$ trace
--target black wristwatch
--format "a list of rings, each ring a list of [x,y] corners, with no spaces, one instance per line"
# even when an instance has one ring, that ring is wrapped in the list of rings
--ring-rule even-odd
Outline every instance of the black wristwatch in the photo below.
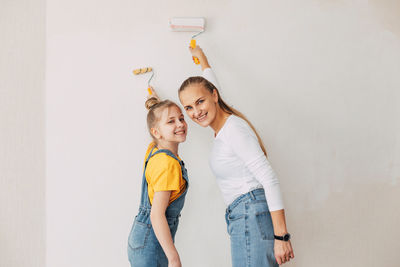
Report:
[[[274,235],[274,238],[278,240],[287,241],[289,241],[291,237],[292,236],[288,233],[284,234],[286,235],[280,236]]]

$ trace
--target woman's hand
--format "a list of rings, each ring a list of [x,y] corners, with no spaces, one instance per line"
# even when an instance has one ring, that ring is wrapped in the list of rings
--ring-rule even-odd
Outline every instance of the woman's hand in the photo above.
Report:
[[[182,266],[181,263],[179,256],[178,257],[172,260],[169,260],[168,265],[168,267],[180,267]]]
[[[200,46],[196,45],[196,47],[195,48],[191,48],[189,45],[189,49],[193,57],[195,57],[199,59],[202,70],[207,69],[205,68],[210,68],[210,66],[208,62],[207,58],[204,53]]]
[[[274,242],[274,253],[278,264],[280,265],[286,262],[290,261],[290,259],[294,258],[294,254],[290,241],[286,241],[276,240]]]
[[[192,55],[193,56],[198,58],[201,59],[205,57],[205,55],[201,47],[197,45],[196,46],[195,48],[191,48],[189,45],[189,49]]]

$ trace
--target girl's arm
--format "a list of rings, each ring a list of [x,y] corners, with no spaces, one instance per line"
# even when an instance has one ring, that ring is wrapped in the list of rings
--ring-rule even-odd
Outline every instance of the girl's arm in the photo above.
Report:
[[[169,267],[181,267],[180,257],[174,245],[172,237],[165,214],[165,212],[168,206],[171,193],[171,191],[160,191],[155,193],[153,199],[150,217],[152,224],[154,232],[156,236],[168,259]]]

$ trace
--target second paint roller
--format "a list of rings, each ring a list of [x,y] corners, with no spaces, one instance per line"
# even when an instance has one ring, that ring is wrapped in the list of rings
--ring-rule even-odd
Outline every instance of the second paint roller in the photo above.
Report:
[[[177,17],[169,19],[169,23],[170,28],[172,31],[185,32],[195,32],[197,33],[192,36],[190,43],[190,47],[194,48],[196,47],[196,42],[195,38],[205,30],[205,19],[201,17]],[[195,64],[200,64],[199,58],[193,57],[193,62],[194,60]]]
[[[142,68],[133,70],[133,74],[136,75],[138,75],[151,72],[152,74],[148,81],[148,88],[147,88],[149,95],[151,95],[153,94],[151,84],[150,86],[150,82],[154,75],[154,72],[152,68],[150,67],[145,67],[147,68]]]

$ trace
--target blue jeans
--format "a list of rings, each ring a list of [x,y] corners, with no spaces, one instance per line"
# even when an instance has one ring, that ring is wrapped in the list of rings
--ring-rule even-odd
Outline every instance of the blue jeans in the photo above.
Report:
[[[269,210],[265,196],[264,189],[260,188],[239,196],[233,203],[228,206],[225,217],[227,224],[227,229],[231,242],[231,254],[233,267],[275,267],[279,266],[276,261],[274,254],[274,237],[273,226]]]
[[[145,217],[139,214],[135,219],[131,232],[129,236],[128,245],[128,256],[132,267],[168,267],[168,260],[153,230],[151,223],[142,222]],[[179,221],[179,215],[175,218],[167,217],[167,221],[171,231],[173,241],[178,227]]]

